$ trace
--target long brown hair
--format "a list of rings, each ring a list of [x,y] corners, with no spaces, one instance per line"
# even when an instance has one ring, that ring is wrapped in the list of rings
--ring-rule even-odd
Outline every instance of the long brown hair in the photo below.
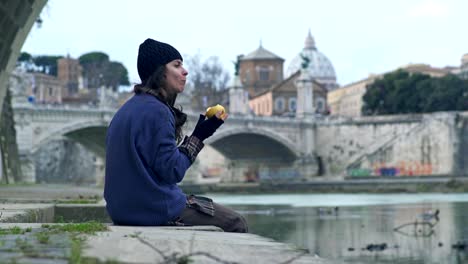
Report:
[[[175,107],[174,105],[177,97],[177,93],[166,89],[166,76],[165,78],[166,69],[165,65],[162,65],[157,68],[149,78],[141,83],[134,86],[134,91],[136,94],[145,93],[152,95],[167,105],[173,114],[175,119],[175,135],[178,144],[182,140],[183,136],[182,129],[187,120],[187,115],[182,111],[182,107],[180,105],[180,109]]]

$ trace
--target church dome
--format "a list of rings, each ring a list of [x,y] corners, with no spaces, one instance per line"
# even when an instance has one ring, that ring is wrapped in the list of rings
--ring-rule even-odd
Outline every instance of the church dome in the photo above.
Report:
[[[289,65],[287,69],[286,76],[288,77],[292,75],[301,69],[301,65],[303,61],[302,55],[309,59],[308,69],[310,76],[320,83],[324,84],[327,90],[331,90],[337,87],[336,80],[336,76],[334,68],[330,60],[322,53],[317,50],[314,39],[309,31],[308,35],[305,41],[305,45],[302,51],[293,58]]]

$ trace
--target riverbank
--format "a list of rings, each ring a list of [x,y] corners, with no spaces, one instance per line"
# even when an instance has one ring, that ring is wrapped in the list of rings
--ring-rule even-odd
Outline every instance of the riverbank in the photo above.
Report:
[[[113,226],[105,213],[101,187],[91,187],[64,185],[27,185],[0,185],[0,253],[0,263],[141,263],[154,263],[192,260],[196,263],[338,263],[317,257],[294,246],[267,238],[268,232],[261,235],[225,233],[214,227],[131,227]],[[466,192],[468,181],[464,178],[407,178],[403,179],[357,179],[342,181],[321,181],[294,183],[262,183],[203,185],[195,186],[198,191],[239,194],[244,193],[331,193],[336,192],[345,193],[362,192],[371,193],[400,191],[418,193],[430,192]],[[317,221],[325,221],[329,215],[319,216]],[[347,215],[346,210],[342,209],[339,214]],[[91,229],[96,231],[89,233],[84,231]],[[188,191],[187,186],[181,186]],[[99,225],[98,229],[93,227]]]
[[[223,232],[218,228],[210,226],[178,227],[159,227],[115,226],[111,224],[105,212],[105,204],[102,198],[102,188],[94,187],[80,187],[64,185],[1,185],[0,190],[0,263],[27,263],[31,264],[56,263],[201,263],[294,263],[326,264],[341,263],[323,259],[295,246],[253,234],[242,234]]]
[[[254,183],[227,183],[205,184],[195,184],[185,183],[180,186],[187,193],[201,194],[208,193],[228,193],[249,194],[272,193],[430,193],[459,193],[468,192],[468,177],[399,177],[377,178],[364,177],[341,180],[336,180],[318,179],[311,181],[291,182],[285,181],[283,182],[279,181],[273,182],[266,181]]]
[[[253,183],[210,183],[198,184],[182,182],[180,186],[186,193],[200,194],[211,193],[256,194],[267,193],[388,193],[461,193],[468,192],[468,177],[388,177],[382,178],[371,177],[351,178],[343,180],[338,180],[318,178],[312,181],[298,181],[294,182],[288,181],[265,181]],[[80,186],[60,184],[0,184],[0,202],[6,202],[11,201],[27,203],[46,202],[53,202],[64,200],[81,202],[94,201],[102,199],[103,192],[103,188],[99,186]]]
[[[34,223],[0,223],[0,251],[5,253],[0,254],[0,263],[26,263],[31,264],[54,263],[161,263],[287,263],[331,264],[340,262],[332,262],[309,254],[305,251],[297,249],[292,246],[253,234],[240,234],[223,232],[216,227],[142,227],[103,225],[95,223],[44,224]]]

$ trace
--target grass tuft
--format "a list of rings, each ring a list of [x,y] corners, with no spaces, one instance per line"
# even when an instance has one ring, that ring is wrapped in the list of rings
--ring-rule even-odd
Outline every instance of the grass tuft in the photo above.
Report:
[[[108,229],[107,225],[104,224],[99,222],[93,221],[88,221],[90,222],[76,223],[71,223],[60,225],[51,225],[47,228],[52,231],[63,232],[69,232],[87,234],[94,234],[97,232],[107,231]]]
[[[25,233],[26,232],[28,232],[17,226],[15,226],[13,227],[4,229],[0,229],[0,235],[21,235]]]

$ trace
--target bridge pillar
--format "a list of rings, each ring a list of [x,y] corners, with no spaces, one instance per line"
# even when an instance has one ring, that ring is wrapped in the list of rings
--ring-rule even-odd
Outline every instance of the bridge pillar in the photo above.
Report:
[[[312,119],[304,120],[301,125],[302,129],[300,131],[300,139],[299,143],[301,151],[299,158],[295,161],[297,167],[301,174],[304,179],[310,179],[314,176],[317,176],[319,171],[318,168],[319,168],[317,160],[315,141],[316,127],[315,121]]]
[[[239,76],[235,75],[232,87],[229,88],[229,102],[230,100],[229,109],[229,113],[236,114],[246,115],[249,114],[248,95],[247,91],[244,90],[241,83]]]
[[[36,183],[36,169],[34,160],[32,156],[33,155],[28,155],[20,154],[20,160],[21,164],[22,176],[21,182],[28,183]]]
[[[95,157],[95,161],[94,165],[95,169],[95,182],[97,186],[104,186],[105,170],[105,160],[101,157],[97,155]]]
[[[221,182],[237,183],[242,182],[256,182],[262,180],[266,178],[276,178],[280,179],[285,174],[291,174],[291,170],[298,171],[295,167],[291,164],[285,166],[286,170],[282,170],[279,174],[278,171],[278,163],[271,163],[259,161],[247,160],[229,160],[228,165],[227,174],[221,178]]]
[[[297,99],[296,118],[311,118],[314,116],[315,112],[313,100],[314,100],[313,95],[313,79],[310,74],[306,69],[302,69],[299,77],[296,81],[297,93]]]
[[[304,180],[309,180],[318,175],[319,168],[317,160],[315,156],[316,155],[309,154],[307,155],[303,155],[296,160],[294,164],[294,166],[297,170]]]
[[[313,93],[313,79],[307,68],[308,61],[304,61],[305,63],[302,68],[299,78],[296,82],[297,92],[297,103],[296,118],[302,119],[302,123],[301,135],[299,144],[302,151],[300,156],[295,165],[304,179],[310,179],[314,176],[318,175],[318,166],[315,151],[315,124],[314,117],[315,111]]]
[[[247,162],[248,161],[233,160],[229,160],[228,163],[228,168],[227,173],[228,174],[223,177],[222,176],[221,182],[228,182],[232,183],[239,182],[244,182],[247,180],[247,176],[252,173],[258,173],[258,170],[255,169],[255,164]]]

